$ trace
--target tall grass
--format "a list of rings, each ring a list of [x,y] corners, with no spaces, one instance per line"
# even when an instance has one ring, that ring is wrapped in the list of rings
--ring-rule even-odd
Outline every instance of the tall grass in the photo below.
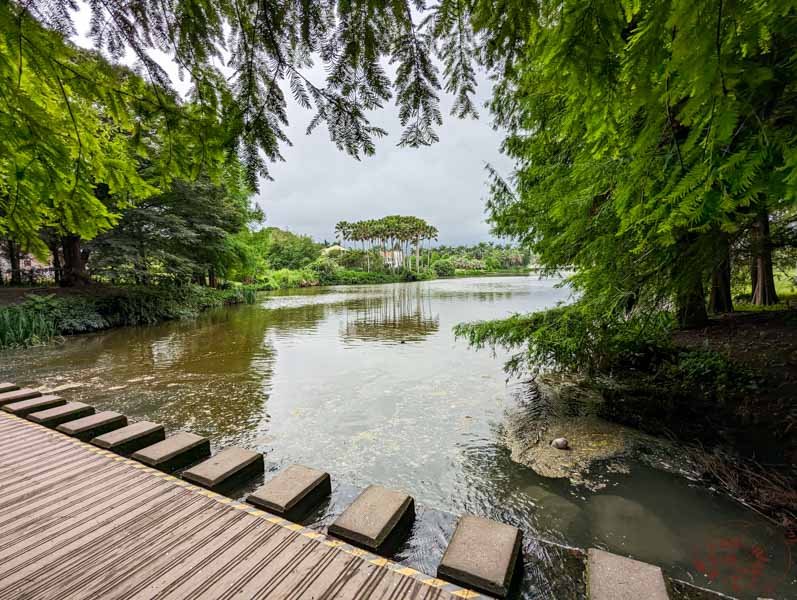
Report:
[[[8,306],[0,309],[0,348],[7,348],[26,347],[46,343],[58,334],[54,320],[29,309],[24,306]]]
[[[245,304],[252,305],[256,304],[257,300],[257,293],[255,288],[251,287],[243,287],[243,300]]]

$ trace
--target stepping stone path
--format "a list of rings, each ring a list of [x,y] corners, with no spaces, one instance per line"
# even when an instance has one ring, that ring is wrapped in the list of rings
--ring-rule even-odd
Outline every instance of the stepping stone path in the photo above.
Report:
[[[225,483],[230,481],[236,477],[255,472],[262,472],[264,467],[263,454],[243,449],[234,447],[225,449],[209,459],[185,471],[182,475],[184,479],[210,489],[217,488]]]
[[[387,546],[393,532],[397,535],[411,524],[415,515],[413,498],[402,492],[395,491],[376,485],[370,485],[355,500],[328,528],[329,534],[356,545],[378,553],[382,549]]]
[[[42,392],[28,388],[23,388],[10,391],[4,393],[0,393],[0,406],[20,401],[42,396]]]
[[[79,402],[67,402],[66,404],[42,411],[31,413],[27,415],[28,419],[39,424],[54,428],[61,424],[94,414],[95,410],[92,406]]]
[[[669,600],[664,578],[659,567],[620,556],[596,549],[588,550],[589,600]]]
[[[126,416],[110,411],[96,413],[93,407],[80,402],[66,402],[60,397],[2,382],[0,386],[0,406],[5,411],[28,419],[106,449],[121,453],[133,453],[132,458],[163,471],[172,471],[210,456],[210,443],[206,438],[182,431],[166,439],[163,425],[144,421],[128,425]],[[515,527],[466,514],[460,520],[438,568],[436,577],[500,598],[505,598],[521,565],[522,532]],[[327,528],[330,535],[381,554],[408,530],[415,516],[414,499],[407,494],[372,484]],[[588,552],[588,600],[669,600],[666,583],[659,567],[591,548]],[[329,473],[298,465],[291,465],[249,496],[247,502],[275,514],[291,519],[308,512],[332,492]],[[264,469],[262,454],[239,448],[228,448],[184,472],[182,478],[207,488],[217,488],[239,476]],[[463,590],[453,594],[468,598],[471,591]]]
[[[133,454],[132,458],[150,466],[166,471],[172,471],[187,465],[197,460],[210,456],[210,444],[208,439],[191,433],[181,432],[171,436],[160,442],[137,451]]]
[[[19,416],[25,416],[31,413],[48,409],[66,404],[66,401],[57,396],[51,395],[48,395],[3,405],[3,410]]]
[[[305,515],[331,493],[331,481],[328,473],[300,465],[291,465],[270,480],[247,498],[247,502],[279,516],[293,520]]]
[[[460,519],[436,573],[439,578],[502,598],[507,597],[521,550],[522,534],[520,530],[508,525],[487,519],[470,515],[463,515]]]
[[[58,431],[79,439],[83,441],[87,441],[99,435],[118,429],[127,425],[127,420],[126,416],[110,411],[104,411],[75,420],[67,422],[57,427]]]
[[[163,425],[145,421],[141,421],[91,439],[92,444],[102,448],[126,455],[161,441],[165,440],[165,430]]]

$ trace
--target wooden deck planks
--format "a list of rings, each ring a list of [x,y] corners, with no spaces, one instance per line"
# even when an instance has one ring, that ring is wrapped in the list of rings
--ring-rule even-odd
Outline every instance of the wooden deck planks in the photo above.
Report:
[[[436,587],[422,583],[423,576],[405,576],[370,554],[312,532],[244,504],[240,504],[128,460],[4,413],[0,418],[0,576],[0,600],[90,599],[139,600],[187,598],[297,600],[304,598],[451,600],[478,596],[455,586]]]

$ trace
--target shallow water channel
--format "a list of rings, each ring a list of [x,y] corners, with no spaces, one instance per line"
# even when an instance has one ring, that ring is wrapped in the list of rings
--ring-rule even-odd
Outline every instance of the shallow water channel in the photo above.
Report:
[[[742,598],[797,598],[794,569],[783,534],[754,513],[679,476],[631,460],[629,473],[603,473],[607,486],[594,492],[563,479],[548,479],[511,460],[499,433],[508,411],[515,407],[518,383],[507,384],[501,357],[469,349],[464,341],[453,339],[452,326],[463,321],[497,318],[552,306],[568,299],[568,290],[555,287],[557,281],[533,276],[461,279],[405,284],[319,288],[261,295],[259,305],[218,309],[193,320],[72,337],[56,345],[0,355],[0,380],[63,389],[62,396],[167,425],[167,430],[186,430],[210,437],[216,448],[236,445],[264,452],[271,472],[293,461],[328,470],[338,484],[332,502],[313,517],[319,525],[330,520],[359,489],[373,482],[409,492],[421,507],[419,524],[398,557],[433,574],[456,515],[469,512],[517,525],[526,531],[526,579],[521,596],[528,598],[582,598],[583,572],[559,568],[573,556],[535,544],[534,537],[577,548],[596,546],[662,566],[667,575]]]

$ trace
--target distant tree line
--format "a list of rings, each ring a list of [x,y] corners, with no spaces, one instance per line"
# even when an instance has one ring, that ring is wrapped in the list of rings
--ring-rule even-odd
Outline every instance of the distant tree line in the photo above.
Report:
[[[429,244],[438,237],[438,230],[419,217],[393,215],[374,220],[364,220],[351,223],[344,221],[338,222],[335,227],[336,237],[343,243],[352,242],[361,245],[361,249],[370,257],[369,251],[377,249],[382,252],[392,252],[399,249],[402,254],[404,267],[409,268],[411,253],[414,249],[414,264],[416,272],[420,272],[422,264],[421,250],[426,245],[427,269],[430,264],[431,256],[429,252]],[[394,270],[399,267],[392,262],[390,267]],[[366,268],[370,270],[371,266],[369,261]]]

